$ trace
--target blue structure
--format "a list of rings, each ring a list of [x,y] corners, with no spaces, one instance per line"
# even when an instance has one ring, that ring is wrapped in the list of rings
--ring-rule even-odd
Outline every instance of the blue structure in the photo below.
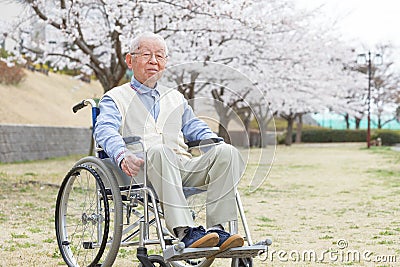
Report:
[[[334,129],[346,129],[346,122],[344,116],[331,113],[325,113],[323,114],[320,113],[316,114],[312,114],[311,117],[317,122],[319,126]],[[397,120],[393,120],[382,127],[382,129],[400,130],[400,124]],[[371,129],[377,129],[377,117],[372,115],[371,116]],[[367,129],[367,120],[366,116],[360,121],[360,129]],[[350,125],[350,129],[355,129],[355,121],[354,117],[349,119]],[[387,117],[382,119],[383,122],[387,120]]]

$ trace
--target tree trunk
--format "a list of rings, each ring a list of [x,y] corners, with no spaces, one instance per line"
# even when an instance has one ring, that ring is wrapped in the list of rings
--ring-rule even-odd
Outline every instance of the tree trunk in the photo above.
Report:
[[[302,135],[302,129],[303,123],[302,118],[302,114],[299,114],[297,124],[296,134],[296,138],[295,143],[301,143]]]
[[[349,114],[347,113],[344,115],[346,124],[346,129],[350,129]]]
[[[267,145],[268,139],[267,132],[269,123],[273,120],[273,116],[268,117],[268,112],[265,116],[261,116],[261,118],[259,121],[260,139],[260,148],[265,148]]]
[[[246,134],[243,137],[243,147],[245,148],[249,148],[250,146],[250,134],[251,136],[250,130],[249,123],[250,125],[250,120],[248,119],[249,120],[245,120],[244,122]]]
[[[292,117],[288,117],[287,120],[287,132],[285,141],[285,145],[290,146],[292,143],[292,138],[293,128],[294,118]]]
[[[251,91],[247,91],[242,97],[232,100],[225,105],[223,97],[225,88],[220,86],[219,91],[216,89],[211,90],[211,93],[214,99],[214,107],[217,112],[219,116],[219,130],[218,135],[224,138],[225,142],[231,144],[231,140],[229,136],[228,130],[228,124],[232,118],[233,112],[234,112],[240,116],[244,114],[241,113],[249,109],[247,108],[242,109],[238,107],[238,103],[243,101],[244,97]]]
[[[355,125],[356,129],[360,129],[360,125],[361,119],[356,117],[355,120]]]
[[[231,144],[231,142],[229,134],[223,123],[219,123],[218,132],[218,136],[222,137],[223,138],[225,143]]]
[[[121,68],[123,69],[119,69],[119,71],[114,72],[112,76],[107,76],[104,72],[100,73],[96,71],[95,72],[96,76],[103,88],[104,92],[105,93],[118,85],[120,81],[123,77],[125,74],[127,68]]]
[[[378,117],[378,126],[377,124],[378,129],[382,129],[382,122],[380,114]]]
[[[252,113],[250,109],[251,108],[245,107],[238,109],[237,112],[244,125],[246,134],[243,135],[243,147],[247,148],[250,147],[250,124]]]
[[[265,148],[267,144],[267,126],[263,124],[265,123],[260,123],[259,127],[260,131],[260,140],[259,147],[261,148]]]

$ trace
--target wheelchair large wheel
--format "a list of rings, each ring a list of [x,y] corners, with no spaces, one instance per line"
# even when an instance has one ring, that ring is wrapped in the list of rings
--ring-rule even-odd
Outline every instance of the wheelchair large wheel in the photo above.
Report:
[[[62,184],[58,195],[56,209],[56,218],[55,222],[58,245],[65,262],[70,266],[111,266],[115,260],[119,249],[122,232],[122,205],[121,196],[114,177],[100,159],[92,157],[86,157],[77,162],[65,178]]]

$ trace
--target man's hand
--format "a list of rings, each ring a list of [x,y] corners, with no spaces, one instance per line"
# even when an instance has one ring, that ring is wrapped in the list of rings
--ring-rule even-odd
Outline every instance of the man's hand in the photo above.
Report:
[[[121,161],[121,168],[123,172],[129,176],[137,176],[140,170],[140,166],[141,166],[144,164],[144,160],[135,156],[133,153],[128,150],[125,154],[125,158]]]

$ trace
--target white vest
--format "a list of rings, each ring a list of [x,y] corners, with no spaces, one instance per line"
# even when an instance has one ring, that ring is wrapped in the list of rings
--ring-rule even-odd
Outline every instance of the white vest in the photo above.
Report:
[[[157,88],[160,94],[160,112],[156,121],[144,105],[137,95],[137,92],[130,87],[129,83],[114,88],[105,94],[112,98],[116,105],[122,117],[121,125],[119,132],[122,137],[135,136],[140,136],[144,143],[146,151],[150,147],[159,144],[165,144],[178,154],[186,155],[190,157],[190,155],[187,151],[188,147],[185,143],[182,131],[182,118],[184,111],[184,103],[183,96],[177,90],[159,86]]]

